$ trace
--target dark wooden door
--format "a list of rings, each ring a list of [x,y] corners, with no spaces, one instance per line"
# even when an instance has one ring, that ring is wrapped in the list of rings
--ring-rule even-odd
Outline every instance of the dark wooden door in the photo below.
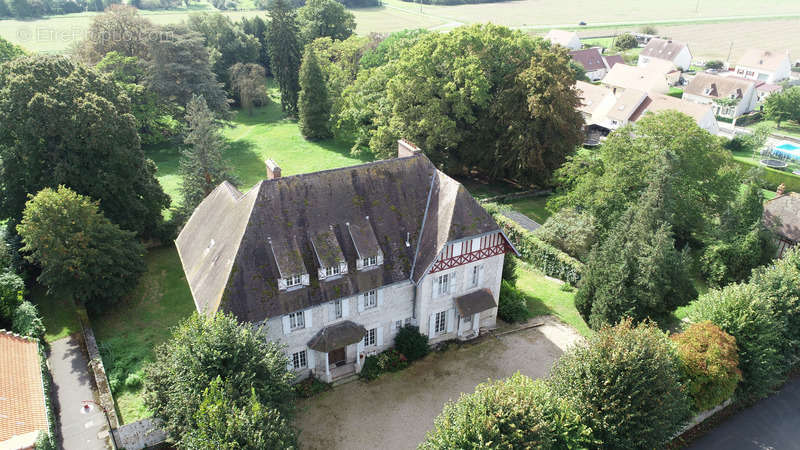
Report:
[[[344,347],[329,352],[328,357],[329,365],[340,366],[346,363],[346,352]]]

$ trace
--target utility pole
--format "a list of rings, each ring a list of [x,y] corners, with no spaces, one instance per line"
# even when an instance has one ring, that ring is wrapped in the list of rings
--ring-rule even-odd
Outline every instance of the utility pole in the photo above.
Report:
[[[730,67],[730,60],[732,52],[733,44],[734,44],[732,40],[730,43],[729,52],[726,61],[727,62],[729,67]]]
[[[698,13],[699,10],[700,0],[697,0],[696,4],[695,13]]]

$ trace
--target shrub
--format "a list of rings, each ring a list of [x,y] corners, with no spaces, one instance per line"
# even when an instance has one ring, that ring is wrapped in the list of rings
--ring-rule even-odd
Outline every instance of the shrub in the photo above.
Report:
[[[681,371],[685,386],[694,404],[695,411],[704,411],[720,404],[732,396],[742,376],[738,366],[738,358],[736,342],[735,338],[709,321],[706,321],[690,325],[684,332],[672,336],[673,341],[677,344],[677,354],[681,361]]]
[[[758,226],[746,234],[736,237],[729,242],[718,241],[706,247],[701,258],[701,269],[703,277],[713,286],[719,287],[730,283],[745,280],[750,274],[753,268],[769,262],[775,253],[775,247],[771,233]]]
[[[143,383],[143,378],[141,372],[135,372],[137,373],[132,373],[128,375],[125,379],[125,387],[133,390],[138,389]]]
[[[515,286],[518,278],[518,275],[516,271],[517,263],[517,258],[512,253],[508,253],[504,255],[502,274],[501,278],[506,281],[513,286]]]
[[[36,306],[27,301],[23,301],[17,308],[13,315],[12,330],[16,333],[21,335],[38,339],[44,339],[45,328]]]
[[[359,373],[359,377],[365,381],[369,381],[373,380],[377,378],[383,373],[380,368],[378,360],[377,355],[372,355],[366,357],[364,361],[364,365]]]
[[[621,50],[625,50],[638,47],[638,43],[635,37],[629,33],[625,33],[617,37],[615,41],[615,47]]]
[[[750,399],[762,397],[781,381],[786,369],[781,353],[783,333],[785,326],[783,319],[776,316],[768,299],[752,284],[733,284],[721,289],[711,290],[694,302],[689,313],[689,319],[694,322],[710,321],[735,338],[738,347],[739,367],[742,373],[742,382],[738,385],[737,396],[743,399]]]
[[[403,355],[411,362],[422,358],[428,354],[430,350],[428,342],[428,337],[420,333],[417,326],[407,325],[400,329],[395,337],[395,347],[399,353]]]
[[[294,392],[299,396],[303,398],[309,398],[325,391],[332,389],[332,385],[330,383],[326,383],[313,376],[311,376],[293,385]]]
[[[651,35],[655,35],[657,34],[657,30],[654,26],[650,25],[645,25],[640,28],[640,32],[643,34]]]
[[[10,271],[0,273],[0,327],[6,327],[6,323],[10,324],[13,318],[15,312],[23,300],[24,282],[21,277]]]
[[[58,448],[52,435],[48,432],[40,431],[37,437],[34,447],[37,450],[54,450],[58,449]]]
[[[527,307],[527,301],[524,294],[515,287],[504,280],[501,284],[498,309],[497,314],[499,318],[508,323],[524,322],[529,318],[530,313]]]
[[[434,430],[430,431],[420,448],[429,450],[438,449],[496,448],[501,449],[524,448],[551,449],[585,448],[589,442],[589,430],[581,423],[578,412],[565,400],[556,396],[544,381],[532,379],[517,372],[509,379],[479,384],[473,394],[464,394],[455,402],[448,402],[441,413],[435,420]]]
[[[628,318],[613,328],[605,326],[588,338],[585,344],[570,348],[554,365],[550,381],[556,393],[572,400],[584,424],[591,429],[592,437],[606,448],[662,448],[691,416],[691,403],[679,381],[680,363],[668,338],[653,323],[642,323],[635,327]]]
[[[598,226],[594,217],[587,211],[579,212],[572,208],[563,208],[552,216],[538,229],[533,233],[536,237],[584,263],[597,239]]]
[[[713,60],[706,62],[705,67],[708,69],[717,70],[721,70],[724,68],[724,64],[722,61],[718,60]]]
[[[358,376],[367,381],[373,380],[379,377],[382,373],[389,372],[393,372],[401,370],[408,366],[408,360],[405,356],[395,349],[390,349],[376,355],[366,356],[364,365]]]

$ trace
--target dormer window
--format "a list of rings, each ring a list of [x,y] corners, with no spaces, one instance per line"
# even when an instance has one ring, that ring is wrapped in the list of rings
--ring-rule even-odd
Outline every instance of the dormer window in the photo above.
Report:
[[[317,273],[320,280],[336,277],[340,275],[348,272],[347,264],[332,225],[326,229],[319,230],[310,234],[310,240],[316,255],[317,263],[319,264]]]
[[[272,250],[279,275],[277,281],[279,290],[285,290],[289,288],[296,288],[300,286],[306,286],[310,284],[310,280],[301,256],[301,253],[295,236],[280,239],[268,238],[269,245]]]
[[[363,258],[362,263],[362,265],[364,268],[372,266],[376,266],[378,264],[378,260],[377,256],[373,256],[371,257]]]
[[[298,275],[295,275],[288,277],[285,279],[287,288],[289,287],[298,286],[302,284],[302,276]]]
[[[333,276],[338,275],[342,272],[338,264],[333,266],[327,267],[325,269],[325,273],[326,277],[330,277]]]
[[[345,224],[348,228],[350,236],[357,253],[356,266],[356,270],[365,270],[380,266],[383,262],[383,254],[376,238],[368,216],[363,219],[355,222]]]

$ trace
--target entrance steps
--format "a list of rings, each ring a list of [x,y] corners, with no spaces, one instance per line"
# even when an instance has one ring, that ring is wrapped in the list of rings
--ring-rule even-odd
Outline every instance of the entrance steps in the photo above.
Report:
[[[332,385],[334,387],[354,381],[358,379],[358,375],[354,372],[353,372],[348,375],[343,376],[335,379],[333,380]]]

